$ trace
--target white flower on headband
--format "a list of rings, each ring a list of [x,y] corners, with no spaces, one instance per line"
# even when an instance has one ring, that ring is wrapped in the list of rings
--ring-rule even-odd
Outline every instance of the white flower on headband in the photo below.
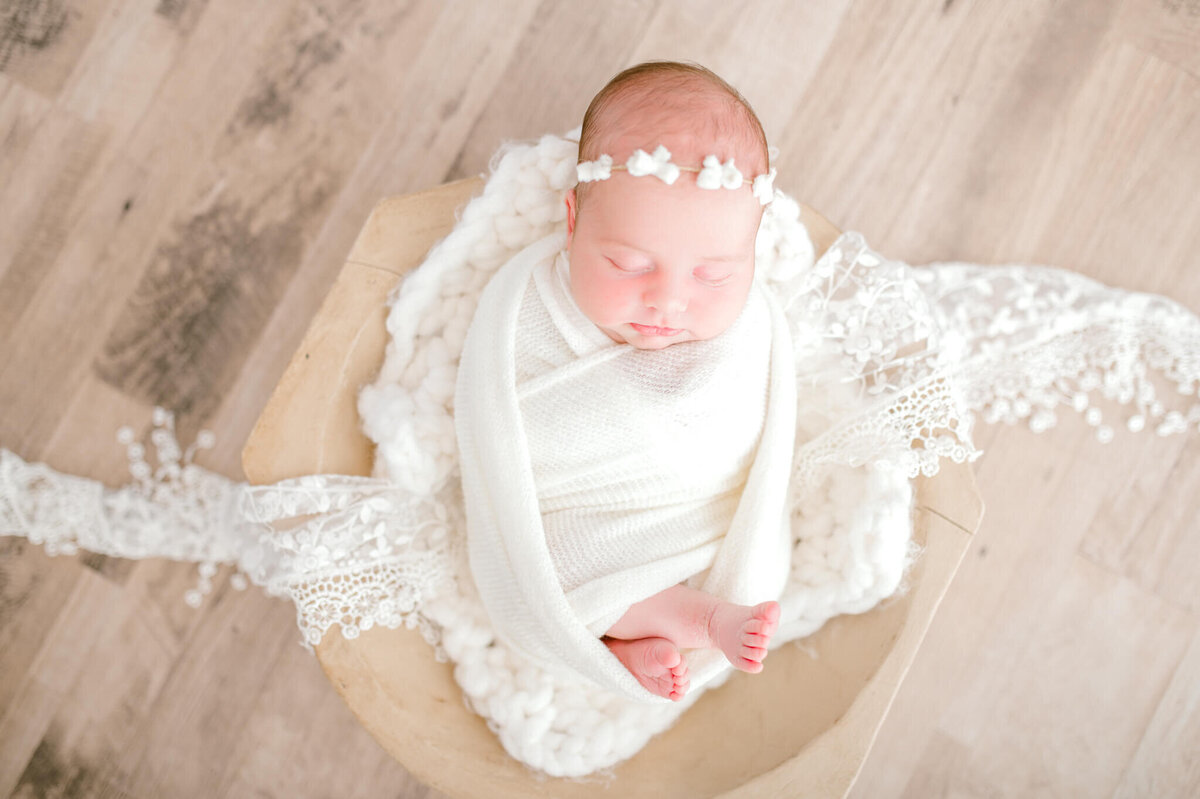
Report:
[[[680,174],[680,167],[670,162],[671,154],[663,145],[659,145],[652,155],[640,149],[635,150],[626,163],[626,167],[630,175],[635,176],[655,175],[668,185],[673,184]]]
[[[611,171],[613,160],[610,155],[602,154],[597,160],[577,163],[577,177],[580,182],[589,182],[607,179],[611,177]]]
[[[743,183],[743,176],[736,167],[732,158],[723,165],[715,155],[707,155],[703,161],[703,167],[697,175],[697,184],[700,188],[709,189],[725,188],[732,189],[739,189]]]
[[[752,186],[753,195],[759,200],[760,204],[765,205],[773,200],[774,196],[774,192],[773,183],[776,176],[776,170],[773,166],[768,173],[757,176],[754,180]]]
[[[578,181],[582,183],[610,179],[613,170],[625,169],[632,177],[654,175],[670,186],[677,180],[681,171],[697,172],[697,186],[704,189],[740,189],[747,180],[736,167],[732,158],[723,164],[717,156],[710,154],[703,159],[703,167],[680,167],[672,163],[670,151],[660,144],[651,155],[640,149],[636,149],[624,165],[614,165],[612,156],[601,154],[596,160],[579,162],[577,168]],[[764,206],[774,199],[773,183],[776,175],[776,168],[770,168],[768,173],[754,177],[752,183],[752,195]],[[769,148],[768,153],[773,157],[779,153],[777,149]]]

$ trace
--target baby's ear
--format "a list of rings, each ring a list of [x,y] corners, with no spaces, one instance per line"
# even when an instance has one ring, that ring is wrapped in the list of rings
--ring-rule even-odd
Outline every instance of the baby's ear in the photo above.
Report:
[[[567,241],[569,245],[575,226],[577,205],[576,190],[573,188],[568,190],[565,196],[565,202],[567,209],[567,221],[568,237]]]

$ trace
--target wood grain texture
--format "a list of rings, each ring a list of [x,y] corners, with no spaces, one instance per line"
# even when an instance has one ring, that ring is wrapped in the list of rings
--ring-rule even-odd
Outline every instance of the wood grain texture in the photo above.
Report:
[[[598,4],[352,0],[10,0],[0,10],[0,441],[24,457],[118,485],[127,475],[113,432],[126,422],[146,438],[154,402],[173,407],[182,441],[211,426],[219,441],[199,462],[236,478],[243,443],[378,198],[480,173],[500,141],[574,128],[593,93],[618,69],[646,58],[688,58],[711,66],[745,93],[781,152],[779,185],[886,254],[910,261],[1055,264],[1128,289],[1160,292],[1200,311],[1200,6],[1193,0],[838,0],[834,2],[631,0]],[[1021,428],[980,429],[979,484],[989,511],[912,667],[855,788],[855,796],[1186,796],[1199,794],[1200,624],[1198,605],[1200,446],[1196,432],[1170,439],[1124,433],[1103,447],[1087,425],[1064,412],[1058,429],[1036,436]],[[182,604],[195,569],[170,562],[53,557],[18,539],[0,539],[0,796],[434,796],[386,756],[342,705],[298,640],[292,609],[280,601],[231,589],[224,569],[199,611]]]

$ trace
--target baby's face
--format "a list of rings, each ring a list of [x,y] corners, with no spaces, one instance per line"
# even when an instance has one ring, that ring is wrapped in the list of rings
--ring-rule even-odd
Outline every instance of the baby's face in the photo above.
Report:
[[[748,188],[703,190],[695,185],[695,173],[684,172],[672,186],[652,176],[634,177],[616,170],[609,179],[589,185],[585,206],[576,219],[574,190],[567,196],[571,293],[584,314],[613,340],[643,349],[661,349],[680,342],[713,338],[733,324],[745,304],[754,274],[754,245],[763,209]]]

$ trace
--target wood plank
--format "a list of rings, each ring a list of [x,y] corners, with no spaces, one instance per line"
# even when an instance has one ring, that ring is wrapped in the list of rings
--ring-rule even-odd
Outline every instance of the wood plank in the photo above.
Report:
[[[5,357],[0,363],[0,405],[7,410],[0,419],[0,434],[6,446],[29,460],[44,457],[41,451],[88,372],[90,360],[102,338],[96,333],[107,329],[137,276],[128,269],[127,260],[144,250],[146,229],[153,224],[152,213],[124,212],[126,200],[146,180],[144,168],[119,158],[86,204],[80,204],[78,216],[62,212],[57,203],[69,208],[76,200],[69,196],[84,178],[64,180],[43,205],[42,217],[2,281],[6,301],[0,316],[0,341],[5,342]]]
[[[1030,231],[1030,259],[1079,270],[1112,286],[1165,294],[1195,310],[1200,308],[1200,280],[1189,267],[1200,244],[1200,211],[1194,199],[1194,188],[1200,180],[1200,162],[1175,155],[1200,150],[1200,81],[1167,62],[1136,50],[1113,35],[1065,116],[1060,140],[1039,167],[1044,176],[1028,188],[1028,197],[1052,199],[1038,213],[1045,227]],[[1176,208],[1176,212],[1164,217],[1163,208]],[[1152,257],[1147,250],[1150,241],[1155,243]]]
[[[50,638],[57,618],[64,612],[83,574],[82,567],[69,556],[51,557],[40,548],[22,538],[0,538],[0,717],[9,714],[22,700],[26,678],[43,647]]]
[[[400,12],[390,8],[349,3],[328,7],[298,4],[282,19],[254,77],[217,142],[211,167],[192,189],[195,201],[173,221],[171,235],[166,238],[106,341],[95,368],[102,377],[125,392],[200,419],[208,418],[231,388],[250,350],[243,343],[256,341],[303,260],[302,253],[321,228],[342,183],[357,164],[360,150],[371,134],[368,97],[363,90],[346,90],[347,76],[362,69],[354,54],[386,53],[376,31]],[[381,72],[396,64],[394,56],[377,67]],[[330,110],[338,124],[329,125]]]
[[[10,793],[18,783],[65,694],[87,662],[86,656],[111,620],[104,617],[96,618],[95,610],[111,601],[117,589],[101,577],[66,561],[79,577],[71,585],[67,600],[61,612],[46,624],[46,633],[28,666],[15,674],[15,700],[9,703],[0,717],[0,738],[5,744],[0,751],[0,794]]]
[[[709,0],[705,2],[661,3],[648,23],[644,37],[617,70],[644,61],[657,59],[695,61],[699,52],[706,53],[702,63],[739,90],[749,102],[762,122],[769,144],[777,145],[792,111],[808,88],[852,3],[848,0],[818,3],[762,3],[734,4]],[[784,151],[778,161],[780,179],[776,185],[788,192],[799,183],[785,184],[782,179],[797,180],[799,175],[795,168],[801,154]],[[576,124],[580,124],[590,95],[584,92]],[[594,93],[613,75],[598,75],[598,83],[588,88]]]
[[[930,736],[911,778],[903,787],[903,792],[895,794],[906,799],[926,799],[930,797],[954,797],[958,799],[988,799],[997,795],[990,782],[969,771],[964,764],[970,756],[973,750],[936,729]]]
[[[1200,498],[1190,487],[1200,485],[1200,446],[1179,447],[1179,438],[1164,439],[1152,436],[1134,438],[1130,433],[1118,432],[1112,454],[1116,461],[1128,464],[1127,479],[1106,497],[1080,546],[1080,553],[1115,573],[1129,577],[1146,590],[1195,612],[1200,612],[1200,587],[1196,580],[1196,564],[1200,563],[1200,536],[1195,535],[1195,520],[1200,509]]]
[[[272,666],[283,646],[296,646],[300,636],[294,624],[294,609],[284,602],[256,592],[234,592],[224,579],[214,582],[214,591],[208,608],[167,677],[157,700],[139,720],[138,734],[118,756],[115,765],[129,774],[127,791],[138,796],[184,796],[219,795],[232,778],[238,756],[237,737],[230,732],[241,729],[252,712],[254,703],[272,675]]]
[[[141,0],[137,2],[118,2],[99,22],[70,77],[57,93],[56,105],[108,130],[113,141],[124,143],[158,97],[161,84],[177,57],[204,2],[162,2],[158,0]]]
[[[391,795],[436,798],[443,795],[414,779],[371,738],[330,685],[317,661],[300,646],[284,646],[271,670],[271,677],[238,736],[236,770],[223,795],[230,797],[253,796],[333,796],[368,799],[378,795],[380,785],[386,784]],[[314,768],[296,769],[297,762],[321,764]],[[366,779],[347,779],[349,774],[366,775]]]
[[[27,792],[45,795],[59,790],[65,795],[124,795],[122,788],[129,775],[119,767],[119,753],[140,734],[140,720],[154,703],[178,656],[178,648],[153,628],[154,616],[142,611],[143,597],[136,592],[121,592],[103,606],[104,622],[97,640],[84,659],[89,667],[80,669],[73,684],[63,692],[62,701],[21,776],[15,794]],[[135,659],[125,656],[135,651]]]
[[[790,161],[784,184],[801,176],[804,200],[847,229],[858,230],[892,257],[917,263],[929,258],[972,254],[955,247],[951,226],[962,218],[974,218],[962,208],[964,171],[954,170],[950,184],[935,184],[956,206],[931,209],[922,178],[936,169],[932,161],[981,152],[967,145],[973,131],[985,126],[986,116],[996,100],[997,86],[1008,79],[1029,37],[1042,28],[1053,3],[1025,2],[1018,4],[915,6],[857,3],[849,7],[811,83],[775,143]],[[999,158],[1011,158],[1008,146],[981,151]],[[1079,65],[1064,57],[1064,69]]]
[[[1117,799],[1130,799],[1141,796],[1193,796],[1200,792],[1200,760],[1193,755],[1200,750],[1200,626],[1165,691],[1133,757],[1129,763],[1113,795]]]
[[[1041,624],[1066,572],[1077,556],[1077,550],[1106,493],[1123,478],[1102,455],[1102,446],[1090,435],[1091,429],[1075,419],[1052,437],[1015,429],[981,461],[978,478],[988,505],[986,569],[990,588],[986,596],[976,593],[968,610],[977,615],[971,635],[964,643],[972,654],[969,669],[974,672],[938,724],[963,742],[974,743],[994,721],[982,711],[1011,678],[1011,673],[1025,657],[1027,639]],[[1063,465],[1054,469],[1055,479],[1042,483],[1029,479],[1029,463],[1047,464],[1056,462]],[[1006,485],[1010,497],[1020,492],[1021,502],[990,501],[988,485],[996,492]],[[1077,446],[1059,449],[1062,433],[1068,433]]]
[[[52,727],[35,750],[12,795],[16,797],[37,796],[101,796],[113,799],[136,799],[133,795],[125,792],[117,781],[119,777],[112,777],[113,768],[102,760],[83,758],[78,750],[61,750],[58,743],[63,735]]]
[[[1200,535],[1196,534],[1200,495],[1196,488],[1200,483],[1200,446],[1192,435],[1190,444],[1176,464],[1157,504],[1129,551],[1132,577],[1161,597],[1200,614],[1200,586],[1197,581],[1196,564],[1200,563]]]
[[[232,87],[249,78],[248,59],[234,54],[250,51],[270,19],[243,3],[209,6],[207,20],[191,37],[163,85],[153,108],[136,130],[158,137],[151,146],[129,148],[138,158],[166,164],[167,168],[148,170],[133,159],[117,155],[113,147],[130,145],[104,137],[107,148],[78,135],[76,129],[104,132],[103,124],[86,127],[71,113],[55,111],[56,126],[36,138],[38,149],[23,160],[35,166],[8,196],[15,207],[25,202],[23,186],[37,183],[38,168],[53,174],[52,190],[40,204],[40,219],[16,248],[16,260],[0,277],[0,294],[8,300],[0,310],[0,339],[11,354],[0,366],[0,404],[13,411],[0,421],[6,445],[28,457],[37,457],[27,444],[49,435],[52,424],[61,415],[62,387],[75,388],[102,340],[94,331],[107,331],[154,248],[157,232],[184,197],[180,191],[203,166],[203,160],[179,155],[204,151],[219,132],[210,121],[204,133],[193,133],[211,113],[222,119],[221,106],[232,109],[233,99],[212,89]],[[66,330],[63,353],[69,364],[56,370],[48,366],[42,352],[46,341],[54,340]],[[268,4],[268,14],[280,13]]]
[[[102,126],[90,124],[71,113],[53,109],[36,121],[36,134],[27,135],[31,140],[0,191],[0,213],[13,219],[13,226],[1,241],[0,258],[0,294],[6,301],[0,311],[0,338],[10,339],[25,310],[49,274],[83,208],[77,201],[95,163],[108,142],[108,133]],[[15,144],[19,149],[23,135],[17,130]]]
[[[30,770],[30,764],[34,759],[52,718],[62,701],[61,694],[36,681],[23,679],[17,684],[21,693],[0,720],[0,734],[5,745],[0,748],[0,794],[11,796],[16,795],[14,790]]]
[[[67,0],[63,2],[43,2],[39,0],[17,0],[0,11],[0,69],[29,87],[47,96],[56,95],[74,70],[84,48],[89,41],[111,2],[91,2],[87,0]]]
[[[578,5],[542,4],[535,24],[528,25],[523,31],[514,58],[496,81],[487,103],[472,125],[471,136],[442,180],[462,179],[484,170],[499,141],[515,139],[535,139],[548,132],[562,134],[581,124],[588,102],[613,74],[632,62],[631,58],[659,2],[654,0],[614,2]]]
[[[37,204],[34,198],[48,189],[47,182],[27,177],[23,179],[16,177],[24,155],[35,141],[35,132],[53,105],[49,100],[8,77],[0,73],[0,209],[6,222],[0,229],[0,287],[17,246],[34,215],[32,211]],[[16,203],[13,188],[21,187],[24,202]]]
[[[1060,589],[1045,607],[1041,626],[1035,626],[1006,682],[974,710],[982,724],[970,742],[971,757],[958,761],[965,773],[976,772],[989,784],[1021,796],[1111,796],[1196,629],[1196,617],[1140,589],[1132,582],[1077,556],[1061,577]],[[1113,630],[1120,630],[1119,640],[1114,640]]]
[[[1194,3],[1183,0],[1125,0],[1121,6],[1117,24],[1123,39],[1133,44],[1143,51],[1163,59],[1188,72],[1195,78],[1200,78],[1200,52],[1196,45],[1200,38],[1200,16]]]
[[[1058,453],[1090,444],[1083,424],[1049,433],[1038,436],[1024,429],[1004,429],[976,466],[976,476],[986,509],[980,526],[880,732],[874,748],[851,795],[857,797],[898,796],[912,773],[921,769],[925,750],[939,728],[955,730],[945,721],[975,688],[984,697],[993,680],[1002,680],[1008,672],[1011,638],[999,638],[1014,609],[1010,604],[1014,585],[1021,586],[1018,596],[1026,596],[1023,580],[1056,579],[1056,571],[1036,568],[1047,562],[1045,524],[1037,523],[1038,516],[1069,513],[1070,504],[1056,512],[1056,492],[1068,493],[1065,502],[1086,495],[1091,475],[1076,475]],[[1070,541],[1057,540],[1058,559],[1073,557],[1074,547]],[[988,723],[967,711],[962,723]],[[1008,631],[1012,638],[1021,635],[1020,629]],[[1030,475],[1030,464],[1037,464],[1037,473]],[[970,741],[961,732],[955,738]],[[1020,493],[1020,502],[1010,499]]]

